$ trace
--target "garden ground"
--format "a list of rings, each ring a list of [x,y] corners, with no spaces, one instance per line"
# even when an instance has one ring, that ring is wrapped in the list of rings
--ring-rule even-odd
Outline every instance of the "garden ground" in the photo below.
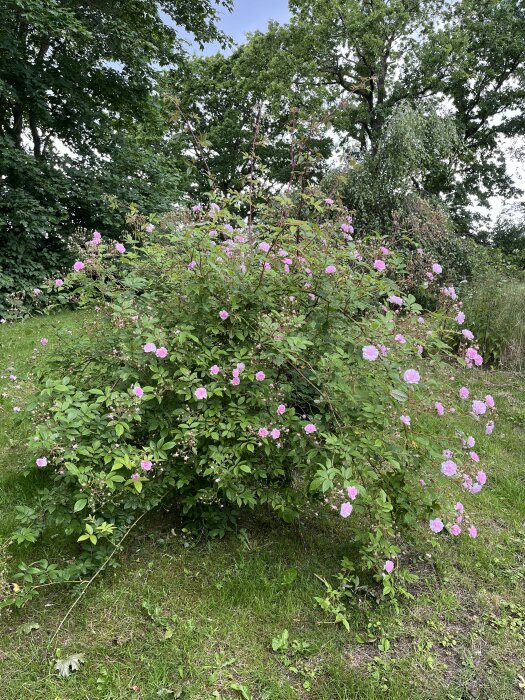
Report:
[[[481,494],[463,499],[480,533],[476,540],[438,536],[407,547],[403,559],[420,578],[411,588],[414,599],[400,602],[400,609],[374,603],[365,590],[349,608],[350,632],[332,622],[313,601],[326,592],[316,573],[337,570],[341,557],[352,552],[350,524],[323,512],[287,526],[269,515],[245,519],[237,531],[221,541],[195,540],[185,534],[175,513],[155,513],[131,532],[117,566],[101,574],[68,618],[53,643],[49,643],[75,595],[50,587],[26,609],[3,612],[0,621],[0,697],[4,700],[63,700],[153,698],[288,700],[303,698],[318,700],[389,698],[393,700],[508,700],[525,696],[525,531],[525,438],[525,383],[522,375],[488,371],[478,374],[478,394],[493,393],[497,403],[496,429],[482,450],[489,483]],[[90,317],[76,313],[64,313],[0,327],[0,587],[8,585],[16,560],[56,559],[67,546],[57,534],[21,553],[7,543],[14,524],[15,506],[33,502],[36,484],[42,484],[46,476],[35,471],[31,448],[31,416],[23,409],[30,392],[34,358],[50,349],[62,333],[79,332]],[[62,656],[83,654],[80,670],[63,679],[54,670],[57,648]],[[454,393],[459,385],[459,370],[453,367],[443,381]],[[46,349],[39,345],[41,336],[50,339]]]

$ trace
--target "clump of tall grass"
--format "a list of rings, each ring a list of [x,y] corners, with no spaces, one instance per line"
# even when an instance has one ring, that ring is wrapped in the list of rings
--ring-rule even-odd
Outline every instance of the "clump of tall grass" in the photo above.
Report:
[[[494,269],[486,271],[470,283],[464,306],[467,317],[467,325],[475,334],[486,362],[509,369],[520,371],[525,370],[525,279],[519,276],[505,275],[499,270]]]

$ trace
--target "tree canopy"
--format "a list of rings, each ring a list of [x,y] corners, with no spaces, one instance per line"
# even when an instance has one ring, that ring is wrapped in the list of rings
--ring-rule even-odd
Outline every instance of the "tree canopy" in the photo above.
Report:
[[[231,8],[231,0],[111,0],[99,0],[87,3],[76,0],[0,0],[2,19],[0,30],[0,237],[3,276],[16,269],[30,280],[57,266],[68,239],[79,228],[121,229],[124,220],[104,206],[104,195],[118,196],[123,203],[134,201],[145,211],[164,210],[177,194],[178,175],[157,148],[164,136],[156,87],[158,68],[180,62],[184,49],[179,29],[192,33],[197,41],[226,40],[216,25],[218,7]],[[10,281],[0,278],[0,288]]]

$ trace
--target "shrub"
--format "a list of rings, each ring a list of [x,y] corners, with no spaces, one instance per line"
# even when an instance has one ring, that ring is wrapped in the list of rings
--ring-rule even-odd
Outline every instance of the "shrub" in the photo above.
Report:
[[[469,321],[469,325],[476,334],[481,349],[487,361],[508,369],[521,370],[525,367],[525,281],[496,269],[488,269],[469,286],[465,296],[465,310]]]
[[[47,296],[45,292],[45,279],[52,273],[64,269],[67,253],[60,242],[57,246],[56,241],[48,241],[44,244],[35,241],[31,242],[22,238],[9,238],[0,233],[0,318],[9,320],[22,317],[44,304]]]
[[[495,223],[490,235],[493,245],[497,248],[505,252],[512,260],[515,266],[521,269],[525,269],[525,208],[522,203],[506,206]]]
[[[457,324],[448,320],[448,311],[457,310],[454,289],[446,289],[441,310],[424,316],[413,295],[403,295],[397,282],[407,276],[403,256],[380,247],[380,241],[354,242],[345,213],[304,194],[304,210],[312,213],[307,222],[287,217],[291,202],[282,196],[258,213],[254,229],[236,214],[238,202],[228,201],[188,216],[167,218],[154,232],[117,246],[93,240],[57,295],[70,294],[98,311],[93,329],[56,347],[46,346],[50,358],[42,374],[35,460],[47,476],[47,487],[40,497],[46,520],[26,514],[17,541],[36,539],[42,528],[60,527],[83,547],[76,564],[83,572],[106,555],[140,516],[159,504],[180,510],[187,522],[222,536],[241,509],[270,508],[288,523],[312,509],[332,511],[352,524],[352,539],[361,549],[355,570],[382,580],[387,596],[403,581],[403,574],[388,563],[399,555],[399,535],[410,536],[427,519],[456,535],[459,526],[453,506],[440,503],[431,485],[438,480],[442,448],[451,449],[450,411],[443,418],[443,435],[427,435],[420,415],[427,410],[444,414],[435,374],[447,353],[446,340],[459,336]],[[456,462],[443,462],[442,470],[476,492],[484,482],[459,435]],[[30,584],[47,576],[47,562],[20,573],[30,595]],[[57,581],[77,574],[71,566],[51,572]],[[462,366],[482,360],[472,348]]]

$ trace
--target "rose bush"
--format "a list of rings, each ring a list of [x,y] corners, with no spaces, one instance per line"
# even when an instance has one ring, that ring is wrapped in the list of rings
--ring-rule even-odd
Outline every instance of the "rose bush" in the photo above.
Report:
[[[80,305],[97,309],[94,323],[84,335],[44,349],[47,357],[36,410],[40,418],[35,444],[36,467],[46,473],[48,482],[39,502],[46,520],[36,510],[24,509],[16,541],[33,541],[46,528],[59,528],[81,544],[75,563],[62,567],[43,562],[23,567],[19,575],[29,596],[34,583],[80,577],[103,559],[138,517],[159,504],[179,509],[187,522],[220,536],[234,523],[237,511],[265,506],[289,522],[311,509],[330,508],[347,523],[361,555],[347,569],[381,580],[386,596],[402,585],[403,575],[396,565],[400,534],[446,530],[457,536],[468,522],[467,515],[439,501],[431,484],[447,477],[475,493],[487,479],[469,455],[466,436],[452,437],[453,406],[443,406],[435,373],[449,353],[447,341],[463,339],[461,363],[472,368],[482,360],[461,331],[461,315],[453,288],[445,288],[441,310],[425,315],[413,296],[405,293],[406,271],[403,257],[375,238],[354,242],[351,218],[331,201],[303,195],[306,222],[287,216],[291,201],[279,196],[248,225],[232,199],[148,226],[140,236],[115,245],[96,232],[67,278],[51,282],[55,294],[73,297]],[[426,435],[419,417],[429,409],[443,416],[443,434]],[[478,397],[457,399],[477,419],[491,408]],[[437,284],[442,268],[435,260],[432,272]]]

